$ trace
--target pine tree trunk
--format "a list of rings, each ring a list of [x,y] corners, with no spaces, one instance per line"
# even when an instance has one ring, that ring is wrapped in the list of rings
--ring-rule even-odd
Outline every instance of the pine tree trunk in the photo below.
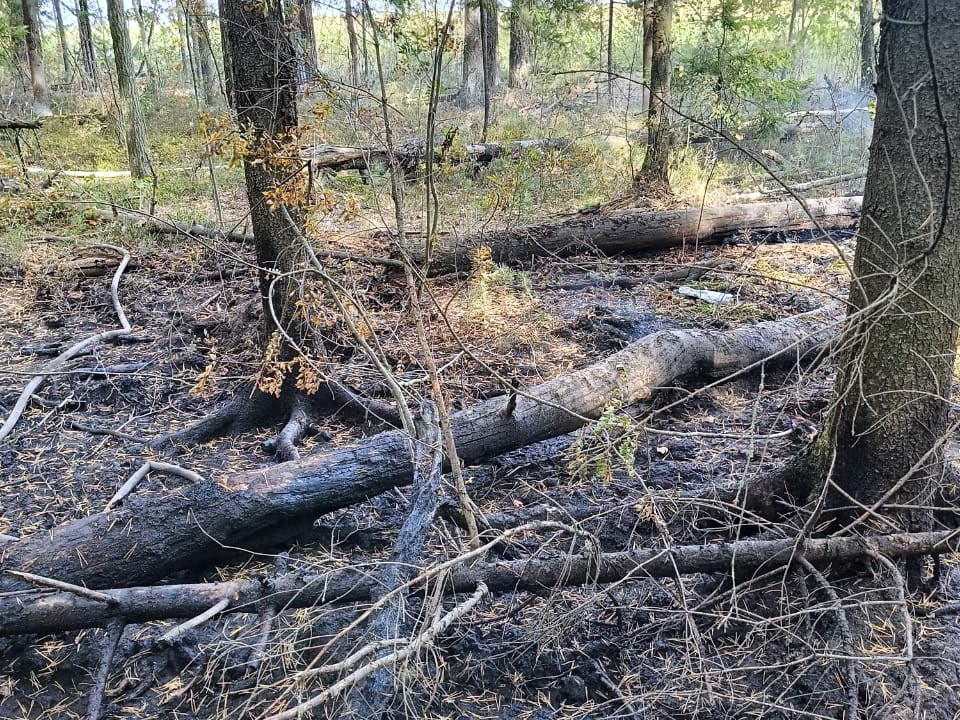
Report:
[[[481,16],[479,4],[480,0],[464,0],[464,26],[462,70],[461,87],[458,94],[458,101],[461,106],[468,107],[478,104],[482,98],[483,82],[483,50],[481,36]]]
[[[51,115],[49,104],[49,91],[46,82],[41,43],[41,32],[37,0],[22,0],[22,9],[24,24],[26,29],[25,44],[30,73],[31,82],[36,112],[41,115]]]
[[[490,90],[496,89],[500,84],[499,43],[499,8],[497,0],[479,0],[483,3],[482,12],[484,25],[483,29],[482,42],[484,82],[486,87]]]
[[[352,4],[351,0],[345,0],[345,9],[344,16],[345,20],[349,46],[349,82],[354,87],[359,86],[359,58],[358,43]]]
[[[532,68],[533,12],[533,0],[513,0],[509,13],[510,25],[509,68],[508,85],[512,88],[521,88],[528,85],[530,72]]]
[[[874,64],[875,41],[874,32],[874,15],[873,0],[860,0],[860,46],[861,88],[871,88],[876,80]]]
[[[674,0],[653,0],[651,4],[649,40],[651,44],[650,95],[648,109],[648,143],[640,175],[637,179],[638,184],[649,184],[658,185],[665,189],[669,189],[669,163],[671,142],[669,124],[669,111],[666,104],[670,97],[672,25],[674,9]]]
[[[60,0],[52,0],[59,47],[64,69],[64,79],[67,84],[72,83],[73,72],[62,15]]]
[[[200,82],[204,102],[209,106],[214,105],[219,95],[218,85],[207,20],[207,9],[204,2],[198,2],[191,9],[189,24],[193,42],[194,53],[193,54]]]
[[[93,43],[89,6],[89,0],[77,0],[77,18],[81,60],[84,76],[84,86],[95,89],[99,83],[98,72],[95,51]]]
[[[273,284],[276,273],[289,273],[296,267],[301,251],[304,223],[301,211],[290,207],[271,210],[265,201],[265,194],[287,183],[296,182],[287,166],[278,167],[275,160],[259,161],[266,157],[272,157],[278,149],[276,143],[297,132],[297,53],[287,31],[289,19],[284,17],[283,0],[268,0],[257,5],[226,0],[220,0],[220,13],[225,31],[224,46],[230,54],[234,103],[240,127],[250,128],[250,155],[244,161],[244,173],[255,242],[263,310],[265,339],[271,338],[278,330],[274,314],[288,335],[299,343],[305,336],[304,321],[296,321],[296,295],[301,280],[297,275]]]
[[[107,12],[114,53],[120,95],[127,105],[126,123],[128,160],[132,178],[142,178],[152,175],[152,169],[149,157],[145,122],[138,89],[133,74],[131,44],[122,0],[106,0]]]
[[[918,531],[932,526],[929,507],[945,471],[939,444],[946,431],[960,311],[960,186],[953,156],[960,147],[960,48],[955,30],[960,24],[960,7],[955,0],[889,0],[884,3],[879,56],[876,121],[867,174],[860,235],[856,250],[848,316],[833,408],[812,457],[818,462],[813,477],[828,477],[826,515],[843,525],[862,518],[863,508],[889,501],[898,507],[887,514],[903,527]],[[930,7],[926,22],[924,6]],[[861,521],[856,532],[865,531]]]
[[[298,0],[298,20],[301,42],[301,52],[308,77],[314,77],[318,69],[318,59],[312,0]]]
[[[644,85],[642,93],[642,106],[645,111],[649,106],[649,89],[648,85],[650,81],[652,61],[653,19],[652,8],[654,0],[643,0],[642,33],[642,68]]]

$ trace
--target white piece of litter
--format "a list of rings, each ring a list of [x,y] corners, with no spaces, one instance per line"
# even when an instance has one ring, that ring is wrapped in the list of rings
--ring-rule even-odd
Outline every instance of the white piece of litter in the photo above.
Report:
[[[721,292],[695,288],[687,286],[680,286],[676,292],[683,296],[697,299],[710,304],[731,304],[736,300],[732,294]]]

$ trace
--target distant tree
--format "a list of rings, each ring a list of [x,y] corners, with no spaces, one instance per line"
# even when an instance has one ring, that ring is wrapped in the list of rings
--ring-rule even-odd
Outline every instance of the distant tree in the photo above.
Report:
[[[220,96],[219,85],[216,73],[216,68],[210,38],[210,33],[208,21],[208,9],[204,0],[189,0],[187,18],[193,58],[195,69],[195,77],[199,84],[203,101],[208,105],[215,105]]]
[[[123,0],[106,0],[108,22],[111,36],[120,95],[126,106],[126,126],[128,162],[131,174],[135,178],[141,178],[153,175],[148,150],[145,119],[133,67],[132,53]]]
[[[647,117],[648,143],[640,173],[635,180],[639,186],[655,186],[659,189],[669,190],[669,169],[671,140],[668,105],[670,97],[672,26],[674,10],[674,0],[652,0],[650,7],[649,39],[651,43],[651,65],[649,85],[649,101]]]
[[[303,64],[305,77],[312,77],[316,75],[318,68],[318,60],[312,0],[296,0],[296,23],[299,54]]]
[[[359,56],[358,41],[356,29],[356,21],[352,4],[352,0],[344,0],[345,4],[344,15],[348,39],[349,53],[349,81],[351,85],[355,87],[359,85]]]
[[[860,73],[861,87],[865,89],[871,87],[876,80],[875,71],[875,62],[874,11],[873,0],[860,0],[859,6],[860,40]]]
[[[46,81],[42,50],[41,30],[37,0],[22,0],[21,6],[25,31],[25,44],[36,113],[43,115],[51,115],[48,85]]]
[[[499,23],[498,6],[496,0],[464,0],[464,25],[463,54],[461,87],[458,94],[458,101],[462,107],[477,105],[484,97],[484,88],[495,89],[499,84]]]
[[[53,9],[59,48],[64,69],[64,78],[66,83],[72,82],[73,71],[62,14],[60,0],[52,0]]]
[[[89,6],[89,0],[77,0],[77,19],[81,65],[84,77],[84,83],[86,87],[95,88],[99,83],[99,77],[93,40]]]
[[[535,0],[513,0],[508,14],[510,31],[508,83],[511,88],[519,88],[527,85],[532,67],[532,51],[534,24],[533,12],[535,5]]]

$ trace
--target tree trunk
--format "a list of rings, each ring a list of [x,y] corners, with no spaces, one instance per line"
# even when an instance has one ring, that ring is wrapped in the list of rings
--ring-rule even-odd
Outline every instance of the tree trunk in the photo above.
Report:
[[[860,30],[860,77],[862,89],[867,89],[873,86],[876,81],[875,66],[874,8],[872,0],[860,0],[859,14]]]
[[[107,12],[121,97],[127,104],[127,148],[129,165],[132,177],[141,178],[153,175],[147,143],[146,128],[139,92],[133,72],[132,55],[128,29],[122,0],[107,0]]]
[[[406,433],[400,430],[377,434],[356,444],[314,454],[302,460],[193,484],[169,494],[134,494],[120,508],[61,525],[30,538],[0,546],[1,569],[27,571],[66,582],[97,588],[129,586],[153,581],[192,565],[224,545],[243,547],[245,539],[308,516],[314,518],[412,482],[413,467]],[[600,362],[529,389],[519,396],[494,398],[454,414],[450,419],[460,459],[474,462],[577,429],[589,418],[598,418],[613,401],[623,406],[650,398],[655,391],[688,374],[719,375],[767,361],[796,362],[798,358],[822,348],[834,336],[832,310],[720,332],[705,330],[669,330],[650,334]],[[22,581],[0,573],[0,593],[23,587]],[[245,102],[238,86],[238,105]],[[242,4],[221,0],[222,6]],[[226,10],[235,17],[238,10]]]
[[[483,47],[481,37],[481,23],[479,0],[464,0],[464,29],[462,71],[461,85],[457,98],[458,103],[463,107],[473,107],[481,101],[483,88]]]
[[[495,230],[464,236],[441,235],[433,252],[429,272],[433,275],[470,270],[477,248],[481,245],[488,247],[495,262],[527,262],[530,258],[548,255],[561,257],[595,251],[607,254],[648,252],[684,245],[694,246],[700,243],[715,243],[744,231],[769,232],[811,229],[815,226],[802,206],[793,200],[659,211],[645,210],[629,210],[592,214],[587,213],[540,224]],[[807,208],[825,230],[856,227],[859,218],[860,197],[840,197],[806,201]],[[407,250],[417,262],[422,262],[422,242]]]
[[[65,83],[71,84],[73,75],[73,69],[68,47],[65,30],[63,22],[60,0],[52,0],[53,8],[59,47],[64,69],[64,77]]]
[[[151,47],[152,41],[152,33],[156,23],[155,17],[149,23],[141,0],[134,0],[134,13],[139,33],[137,48],[141,61],[140,69],[145,69],[147,77],[147,91],[153,98],[155,103],[159,104],[160,95],[159,76]],[[134,75],[134,83],[139,72],[138,70]]]
[[[648,112],[650,95],[649,88],[651,77],[653,50],[653,6],[654,0],[643,0],[642,33],[643,31],[642,43],[642,66],[643,80],[644,84],[642,94],[642,109]]]
[[[52,114],[49,105],[49,91],[46,83],[41,42],[41,30],[37,0],[22,0],[22,9],[24,24],[26,29],[25,38],[25,43],[36,112],[40,115],[47,116]]]
[[[193,41],[194,57],[200,82],[204,102],[209,106],[215,105],[219,96],[219,91],[213,54],[210,40],[206,5],[202,0],[198,0],[191,7],[189,22],[190,33]]]
[[[345,4],[344,17],[345,21],[349,47],[349,81],[352,87],[357,87],[359,84],[359,55],[358,42],[353,8],[351,0],[345,0]]]
[[[93,43],[89,6],[89,0],[78,0],[77,7],[77,18],[81,60],[84,76],[84,85],[89,88],[96,88],[99,83],[98,72],[95,51]]]
[[[480,0],[482,4],[483,26],[482,43],[484,84],[490,90],[495,90],[500,84],[499,41],[499,6],[497,0]]]
[[[298,22],[301,45],[301,52],[307,77],[314,77],[318,69],[318,60],[313,10],[313,0],[298,0]]]
[[[532,64],[533,18],[534,0],[513,0],[509,11],[510,29],[509,64],[508,85],[512,88],[527,87]]]
[[[863,220],[855,254],[849,314],[845,331],[835,401],[813,456],[823,478],[830,470],[825,513],[831,520],[842,523],[859,522],[857,532],[863,532],[864,510],[888,502],[898,506],[889,513],[899,526],[917,531],[931,527],[930,505],[945,471],[940,444],[946,433],[960,312],[960,185],[952,157],[960,146],[960,76],[953,70],[960,65],[960,44],[955,33],[960,21],[960,6],[953,0],[888,0],[884,4],[879,55],[876,119],[863,202]]]
[[[674,0],[653,0],[651,8],[651,31],[650,35],[652,46],[649,88],[650,92],[647,123],[648,127],[648,143],[641,170],[635,181],[640,186],[653,185],[655,189],[669,190],[669,167],[671,143],[668,103],[670,99],[672,24],[674,9]]]
[[[283,0],[268,0],[258,6],[224,0],[220,0],[220,12],[226,31],[224,45],[230,49],[235,107],[239,126],[250,130],[250,148],[244,163],[244,173],[252,227],[256,245],[259,284],[263,306],[264,334],[265,342],[280,329],[273,319],[275,313],[282,327],[296,342],[304,338],[303,333],[292,320],[298,276],[279,282],[271,289],[275,273],[288,273],[296,268],[301,251],[304,224],[301,211],[291,207],[269,210],[264,195],[291,181],[289,167],[278,167],[278,159],[273,157],[284,137],[297,133],[297,54],[287,31],[289,19],[284,16]]]

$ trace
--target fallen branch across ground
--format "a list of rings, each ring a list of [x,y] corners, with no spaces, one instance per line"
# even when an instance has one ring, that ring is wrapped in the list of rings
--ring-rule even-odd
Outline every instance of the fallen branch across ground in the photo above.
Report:
[[[154,582],[225,545],[242,547],[246,540],[275,527],[363,502],[392,488],[411,483],[413,471],[407,439],[400,430],[377,434],[360,442],[279,465],[192,484],[171,493],[133,495],[118,509],[89,516],[0,547],[0,570],[22,570],[88,587],[118,587]],[[507,396],[493,398],[452,415],[451,422],[459,456],[471,464],[547,438],[569,433],[601,415],[613,402],[624,406],[651,397],[654,392],[689,374],[723,376],[770,361],[792,362],[825,346],[836,334],[835,308],[724,331],[696,330],[668,330],[650,334],[600,362],[517,393],[515,401]],[[0,592],[22,588],[21,582],[0,579]]]
[[[102,342],[132,335],[132,328],[126,316],[119,299],[119,284],[123,273],[130,261],[130,255],[125,249],[110,245],[102,245],[123,255],[113,277],[111,284],[111,299],[121,327],[114,330],[99,332],[71,346],[44,365],[40,372],[29,381],[0,429],[0,442],[12,432],[29,403],[32,396],[43,384],[50,374],[60,370],[68,361]]]
[[[527,152],[558,150],[566,148],[571,144],[569,140],[561,138],[521,140],[506,143],[492,142],[464,145],[461,152],[438,154],[437,160],[441,162],[468,162],[485,165],[500,157],[518,157]],[[309,150],[307,155],[313,169],[330,171],[355,170],[366,172],[376,165],[388,165],[390,153],[384,148],[334,146],[330,145],[320,145]],[[392,154],[398,165],[407,172],[412,172],[426,161],[426,147],[423,142],[415,141],[395,147]]]
[[[484,583],[493,594],[519,591],[548,592],[558,587],[610,583],[632,578],[673,577],[678,573],[760,573],[788,565],[800,556],[813,565],[847,562],[877,554],[888,557],[904,558],[955,552],[960,546],[960,530],[861,537],[838,537],[818,539],[741,540],[727,543],[640,549],[613,553],[569,555],[483,563],[455,570],[443,586],[446,594],[471,592]],[[346,568],[311,577],[296,572],[272,579],[252,578],[227,582],[123,588],[101,591],[114,602],[99,602],[68,592],[42,593],[35,591],[0,598],[0,636],[64,631],[106,625],[118,618],[128,623],[198,616],[231,597],[231,603],[221,610],[226,613],[257,613],[266,602],[285,609],[370,601],[382,594],[382,584],[366,569]]]
[[[460,237],[442,233],[431,258],[430,274],[437,275],[471,269],[477,248],[482,245],[489,247],[494,262],[525,262],[534,257],[546,256],[561,257],[587,252],[599,252],[603,254],[638,253],[662,250],[678,246],[717,243],[740,234],[756,234],[814,229],[818,225],[826,231],[857,227],[862,197],[838,197],[806,200],[805,207],[794,200],[667,210],[630,209],[601,213],[583,213],[562,219],[532,225],[488,231]],[[414,261],[422,263],[422,251],[411,247],[410,253]]]

